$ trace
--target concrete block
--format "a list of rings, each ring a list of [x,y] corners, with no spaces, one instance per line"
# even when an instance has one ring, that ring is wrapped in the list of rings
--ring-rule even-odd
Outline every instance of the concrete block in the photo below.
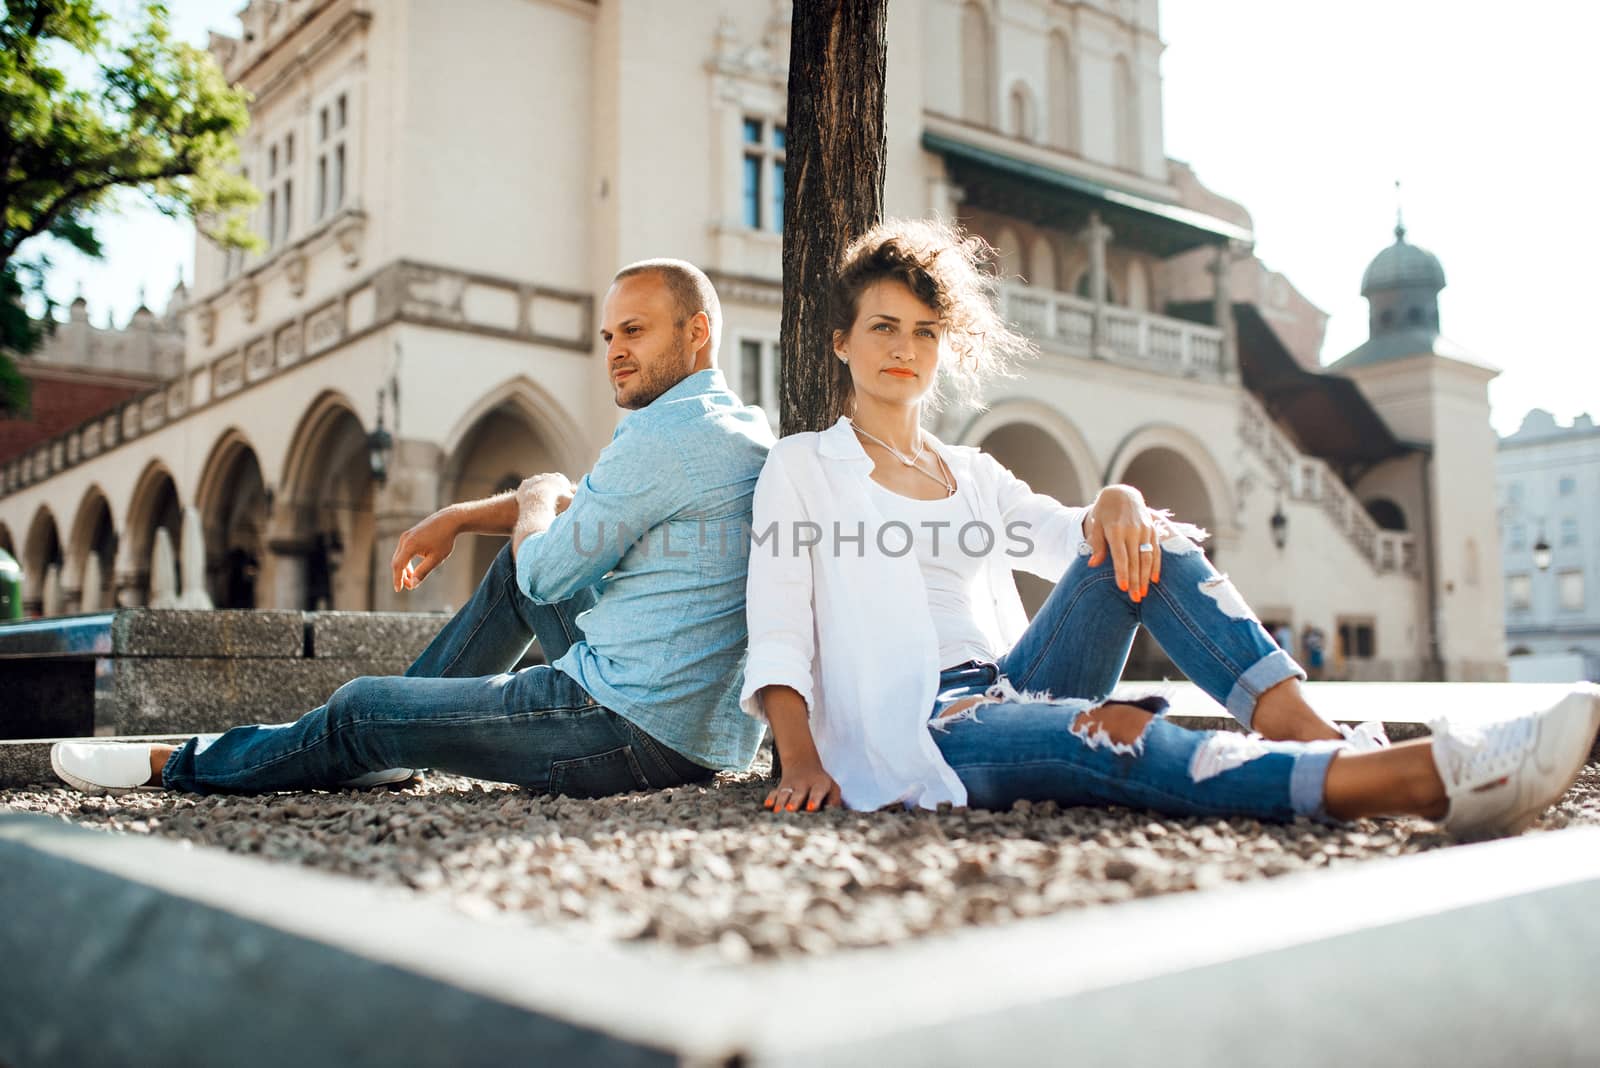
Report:
[[[1202,1066],[1592,1064],[1593,1008],[1600,990],[1600,830],[1567,830],[1235,886],[1113,905],[811,960],[716,966],[664,947],[616,945],[555,929],[466,915],[435,899],[308,870],[145,837],[94,833],[39,816],[0,814],[0,961],[0,1063],[57,1065],[124,1062],[132,1049],[147,1063],[309,1064],[488,1063],[768,1065],[1179,1064]]]
[[[162,658],[217,657],[252,658],[299,658],[304,655],[305,635],[303,613],[292,611],[199,611],[135,609],[116,612],[112,625],[112,652],[115,657]]]
[[[317,659],[382,660],[403,660],[407,665],[419,655],[450,618],[447,613],[413,613],[321,612],[305,614],[310,636],[310,654]]]
[[[95,725],[95,661],[91,659],[40,660],[23,659],[0,661],[0,738],[38,738],[93,734]]]
[[[395,1065],[514,1064],[668,1066],[680,1063],[658,1042],[527,1005],[519,988],[577,981],[598,991],[610,985],[599,965],[584,965],[575,946],[566,950],[560,975],[543,976],[549,962],[529,957],[495,975],[466,961],[417,963],[381,953],[376,940],[423,931],[428,942],[469,937],[470,952],[481,953],[503,935],[504,926],[475,924],[440,907],[415,911],[413,902],[343,879],[161,842],[88,832],[44,817],[0,814],[0,896],[7,917],[0,931],[0,1064],[48,1066],[135,1064],[391,1068]],[[330,906],[353,937],[338,937],[315,920]]]
[[[147,659],[129,658],[117,663],[114,687],[116,715],[115,734],[188,733],[218,732],[242,724],[288,722],[324,702],[338,687],[356,676],[402,674],[409,662],[404,659],[366,661],[244,658]]]

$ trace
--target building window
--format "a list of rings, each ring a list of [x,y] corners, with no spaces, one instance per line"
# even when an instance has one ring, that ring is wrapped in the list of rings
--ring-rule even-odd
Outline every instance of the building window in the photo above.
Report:
[[[1565,546],[1575,546],[1579,544],[1578,520],[1574,517],[1564,517],[1560,523],[1560,545]]]
[[[1563,611],[1581,611],[1584,607],[1584,573],[1578,570],[1570,570],[1557,573],[1559,605]]]
[[[1572,476],[1562,476],[1558,482],[1558,492],[1560,496],[1571,496],[1576,492],[1577,484],[1576,478]]]
[[[349,124],[348,92],[342,92],[318,108],[317,119],[315,218],[319,221],[340,210],[345,201],[348,169],[347,150],[347,136]]]
[[[739,341],[737,364],[731,377],[735,389],[745,403],[763,408],[775,426],[779,413],[779,401],[777,392],[778,346],[776,341],[750,338],[744,338]]]
[[[1528,611],[1531,607],[1531,580],[1528,574],[1513,574],[1506,577],[1507,603],[1509,608],[1514,611]]]
[[[1520,505],[1523,500],[1523,485],[1519,482],[1513,482],[1508,484],[1506,489],[1507,495],[1507,503],[1514,506]]]
[[[1342,620],[1337,622],[1341,653],[1345,659],[1371,659],[1375,657],[1375,626],[1371,620]]]
[[[742,222],[747,228],[781,233],[783,229],[783,215],[786,145],[786,128],[779,123],[760,118],[746,117],[743,121],[742,190]]]
[[[292,130],[268,147],[266,163],[266,242],[269,249],[275,249],[288,240],[294,228],[294,187],[295,137]]]
[[[1509,525],[1508,530],[1507,547],[1511,550],[1522,550],[1526,548],[1526,529],[1524,523],[1514,522]]]
[[[1582,611],[1584,607],[1584,575],[1581,570],[1560,571],[1557,576],[1560,609],[1564,611]]]

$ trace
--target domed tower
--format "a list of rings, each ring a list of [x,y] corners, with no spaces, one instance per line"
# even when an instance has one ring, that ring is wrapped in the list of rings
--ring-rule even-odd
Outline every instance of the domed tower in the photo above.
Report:
[[[1447,281],[1439,257],[1408,241],[1404,223],[1397,220],[1393,243],[1376,254],[1361,278],[1361,293],[1369,303],[1369,339],[1328,368],[1353,380],[1399,438],[1417,447],[1412,454],[1382,463],[1364,475],[1353,488],[1370,509],[1380,500],[1397,510],[1415,540],[1421,588],[1423,674],[1457,681],[1505,678],[1501,575],[1493,480],[1497,442],[1489,421],[1488,383],[1500,372],[1441,335],[1438,296]]]
[[[1439,327],[1438,294],[1447,284],[1443,268],[1438,258],[1430,252],[1406,241],[1406,229],[1402,221],[1397,221],[1394,243],[1380,252],[1370,263],[1363,275],[1360,292],[1369,302],[1369,334],[1375,336],[1407,330],[1429,330],[1437,332]]]

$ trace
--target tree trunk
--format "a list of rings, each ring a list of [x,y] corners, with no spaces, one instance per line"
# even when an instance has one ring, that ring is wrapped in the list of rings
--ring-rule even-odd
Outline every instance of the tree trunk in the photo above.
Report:
[[[879,221],[882,211],[885,146],[884,127],[887,0],[794,0],[788,90],[780,381],[780,434],[825,429],[840,397],[830,354],[831,334],[827,319],[827,292],[838,259],[848,243]]]

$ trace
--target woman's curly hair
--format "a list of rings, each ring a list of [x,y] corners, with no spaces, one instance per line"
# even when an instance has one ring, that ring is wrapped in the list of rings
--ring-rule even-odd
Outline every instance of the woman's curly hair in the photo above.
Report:
[[[847,336],[857,319],[860,295],[870,286],[885,279],[904,283],[916,297],[937,312],[942,322],[940,373],[927,403],[936,410],[944,400],[942,385],[947,379],[960,403],[980,408],[979,393],[984,379],[1010,375],[1013,361],[1036,352],[1034,344],[1008,326],[997,308],[998,279],[989,267],[996,261],[996,252],[985,240],[939,220],[886,219],[852,242],[844,252],[830,291],[830,327]],[[839,374],[846,415],[853,398],[849,368],[840,361],[834,371]]]

